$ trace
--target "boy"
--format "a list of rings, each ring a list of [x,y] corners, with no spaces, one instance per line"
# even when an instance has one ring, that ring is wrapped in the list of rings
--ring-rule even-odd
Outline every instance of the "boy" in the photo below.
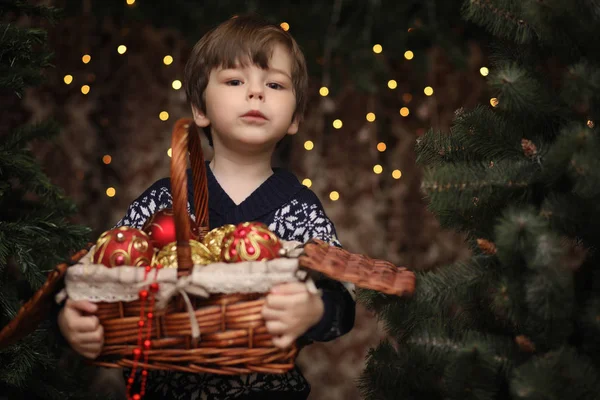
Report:
[[[305,60],[295,41],[287,32],[256,17],[245,16],[232,18],[205,35],[195,46],[185,69],[185,84],[195,123],[204,130],[214,150],[214,157],[207,166],[210,227],[249,221],[262,221],[282,239],[305,242],[314,236],[339,246],[334,228],[314,193],[299,183],[298,179],[289,172],[271,167],[271,158],[277,143],[285,136],[296,134],[306,104],[307,76]],[[323,295],[310,294],[302,283],[275,286],[268,296],[263,312],[267,328],[274,336],[275,346],[287,347],[299,338],[306,342],[331,340],[349,331],[354,323],[354,299],[342,284],[328,279],[317,282]],[[167,372],[150,372],[145,399],[306,399],[311,388],[297,368],[286,374],[280,375],[253,374],[235,377]],[[101,350],[103,334],[96,317],[84,314],[94,313],[96,307],[92,303],[68,301],[59,316],[59,325],[66,339],[77,352],[88,358],[95,358]],[[162,179],[155,183],[131,204],[124,218],[117,224],[140,228],[148,217],[162,208],[171,207],[170,179]]]

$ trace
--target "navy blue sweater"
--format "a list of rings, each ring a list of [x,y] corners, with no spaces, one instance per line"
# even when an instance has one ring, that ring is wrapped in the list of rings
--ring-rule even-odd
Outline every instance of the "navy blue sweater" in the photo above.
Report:
[[[334,226],[326,215],[318,198],[312,191],[300,183],[292,173],[282,169],[274,169],[274,173],[244,201],[238,205],[230,198],[217,181],[207,163],[207,171],[209,198],[209,228],[250,221],[259,221],[264,223],[282,239],[305,242],[312,238],[318,238],[336,246],[340,246]],[[146,398],[150,399],[156,396],[167,399],[217,399],[222,400],[269,393],[273,396],[280,391],[285,398],[306,398],[311,388],[297,368],[284,375],[256,374],[232,377],[213,375],[155,372],[149,377]],[[325,309],[323,319],[303,336],[303,342],[332,340],[348,332],[354,325],[355,304],[353,297],[342,283],[331,280],[321,280],[316,283],[322,290]],[[133,202],[116,226],[130,226],[140,228],[151,215],[162,209],[173,207],[169,179],[165,178],[156,182]],[[191,178],[188,182],[188,199],[193,199]],[[189,200],[188,209],[193,211]]]

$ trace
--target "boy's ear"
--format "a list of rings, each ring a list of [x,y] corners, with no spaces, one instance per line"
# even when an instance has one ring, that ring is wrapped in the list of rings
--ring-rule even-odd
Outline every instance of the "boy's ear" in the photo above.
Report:
[[[198,126],[202,128],[206,127],[210,125],[210,121],[203,111],[197,108],[196,106],[192,105],[192,110],[193,118],[197,126]]]
[[[294,135],[298,132],[299,126],[299,119],[298,117],[294,117],[291,124],[290,125],[287,132],[288,135]]]

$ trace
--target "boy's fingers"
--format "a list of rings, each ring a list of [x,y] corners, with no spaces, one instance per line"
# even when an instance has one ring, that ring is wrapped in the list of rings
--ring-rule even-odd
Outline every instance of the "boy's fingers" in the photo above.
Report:
[[[73,330],[80,332],[93,332],[99,329],[100,325],[99,320],[96,316],[87,316],[83,317],[79,317],[73,325]]]
[[[267,305],[264,305],[262,309],[262,315],[265,320],[273,320],[277,319],[279,320],[286,314],[281,310],[277,310],[279,309],[272,308]]]
[[[89,313],[95,313],[97,310],[97,305],[94,303],[90,302],[86,300],[74,301],[70,299],[68,299],[65,305],[67,307],[77,310]]]
[[[277,320],[272,320],[274,321],[266,321],[266,327],[270,334],[275,335],[280,335],[286,332],[287,330],[287,326],[283,323],[282,322]]]
[[[266,298],[266,304],[268,308],[279,310],[285,310],[290,308],[297,304],[300,299],[300,295],[296,294],[290,295],[291,294],[286,295],[270,294]]]
[[[97,358],[100,353],[100,350],[98,349],[93,349],[85,350],[81,349],[81,351],[78,351],[79,353],[80,354],[86,358],[93,360]]]
[[[283,336],[275,337],[271,340],[275,346],[279,348],[286,348],[290,346],[291,346],[294,341],[293,337],[289,335],[281,335]]]
[[[78,343],[83,344],[93,344],[102,345],[104,337],[103,336],[103,330],[101,326],[100,328],[94,331],[86,332],[82,332],[78,334],[75,339]]]
[[[85,343],[78,346],[77,345],[77,350],[80,354],[89,353],[99,354],[102,348],[102,346],[98,344],[89,343]]]
[[[292,294],[305,292],[307,291],[306,284],[299,282],[293,282],[291,283],[285,283],[277,285],[271,288],[271,292],[277,294]]]

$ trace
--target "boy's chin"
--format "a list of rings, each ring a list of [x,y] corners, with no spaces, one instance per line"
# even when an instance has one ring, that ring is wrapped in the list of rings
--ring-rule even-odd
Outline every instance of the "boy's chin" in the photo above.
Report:
[[[231,144],[229,147],[241,153],[251,153],[255,154],[268,152],[273,151],[275,147],[277,142],[273,142],[272,140],[267,140],[253,139],[255,140],[247,139],[242,140],[238,140]]]
[[[248,150],[252,149],[261,150],[270,149],[275,147],[276,143],[280,141],[286,135],[277,135],[277,136],[262,134],[255,134],[249,133],[240,137],[232,138],[232,141],[235,141],[238,145],[247,147]]]

